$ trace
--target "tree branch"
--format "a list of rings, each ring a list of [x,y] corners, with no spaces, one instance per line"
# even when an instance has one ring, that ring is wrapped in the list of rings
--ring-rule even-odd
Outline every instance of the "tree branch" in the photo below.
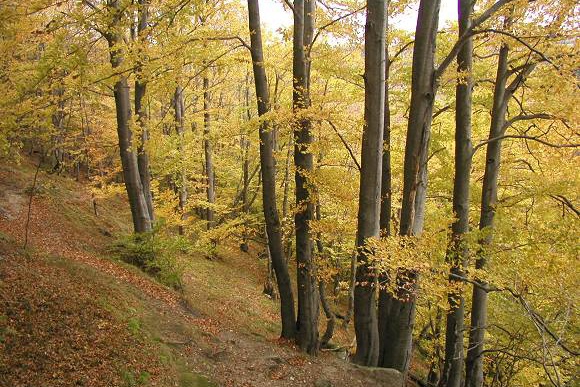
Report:
[[[310,54],[311,50],[322,31],[336,23],[361,11],[362,10],[366,9],[366,5],[363,6],[355,10],[341,16],[336,19],[332,20],[324,25],[320,27],[319,27],[310,44],[307,49],[307,53]]]
[[[468,38],[476,34],[481,33],[480,31],[474,31],[476,28],[487,20],[502,7],[515,0],[499,0],[473,21],[471,25],[458,39],[448,54],[434,72],[434,78],[436,82],[445,71],[450,64],[451,64],[461,48]]]
[[[353,161],[357,167],[360,173],[361,167],[353,152],[351,147],[350,146],[346,141],[332,121],[328,120],[327,121],[334,131],[338,136],[345,147],[349,153]]]
[[[575,148],[580,147],[580,144],[571,143],[569,144],[556,144],[545,141],[538,137],[522,135],[503,135],[484,141],[483,141],[476,145],[473,150],[472,155],[475,154],[476,150],[487,144],[505,139],[523,139],[528,140],[535,141],[547,146],[554,148]]]
[[[502,133],[505,133],[506,130],[515,123],[519,121],[527,120],[540,119],[554,119],[555,117],[549,114],[543,113],[539,113],[537,114],[521,114],[514,117],[510,119],[505,122],[502,128]]]
[[[551,198],[557,201],[567,207],[571,210],[578,216],[580,217],[580,210],[576,209],[574,205],[573,205],[571,201],[562,195],[549,195]]]

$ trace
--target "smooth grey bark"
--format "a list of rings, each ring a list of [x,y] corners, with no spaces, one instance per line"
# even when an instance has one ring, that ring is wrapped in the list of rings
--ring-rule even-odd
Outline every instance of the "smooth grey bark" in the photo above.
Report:
[[[244,213],[248,213],[249,209],[248,196],[250,179],[249,178],[249,160],[250,142],[248,138],[244,135],[241,140],[242,156],[242,209]],[[245,98],[247,109],[246,108],[247,120],[249,121],[252,119],[251,114],[250,107],[249,109],[250,101],[249,74],[246,75],[245,94]]]
[[[424,176],[428,154],[433,105],[436,89],[434,59],[440,0],[421,0],[419,8],[413,55],[411,98],[408,126],[405,150],[403,194],[399,234],[403,236],[416,235],[421,231],[415,224],[416,218],[422,223],[422,214],[416,212],[424,210],[424,200],[420,195],[425,195],[420,186]],[[396,274],[396,294],[387,302],[389,307],[388,319],[390,320],[388,329],[385,333],[383,359],[382,366],[396,369],[403,373],[406,379],[412,351],[412,335],[415,318],[415,305],[417,274],[411,270],[400,268]]]
[[[244,215],[248,214],[250,209],[249,200],[250,168],[249,152],[251,143],[246,133],[243,132],[246,130],[241,127],[240,136],[240,143],[242,164],[241,173],[242,171],[241,182],[242,187],[241,191],[242,211]],[[250,106],[250,75],[248,71],[245,77],[244,88],[243,86],[244,91],[246,119],[251,122],[252,116]],[[248,227],[247,220],[244,220],[244,227],[242,231],[242,241],[240,244],[240,250],[247,253],[249,249],[247,230]],[[252,34],[251,29],[249,34]]]
[[[386,8],[385,0],[368,0],[365,30],[365,107],[364,111],[365,125],[363,129],[361,156],[361,167],[357,235],[357,256],[356,285],[354,291],[354,322],[357,345],[357,349],[353,359],[355,363],[367,366],[377,366],[379,354],[379,338],[376,305],[376,271],[373,267],[371,253],[366,245],[368,239],[380,237],[380,212],[384,123],[385,85],[385,60]]]
[[[185,111],[185,107],[183,93],[183,88],[178,84],[175,91],[173,100],[174,112],[174,117],[177,136],[178,134],[178,149],[180,160],[180,164],[178,176],[178,186],[177,188],[179,200],[178,207],[181,215],[181,219],[184,220],[186,215],[185,210],[187,203],[188,196],[187,185],[187,179],[184,162],[184,141],[185,129],[184,125]],[[179,234],[184,235],[184,229],[181,224],[179,227]]]
[[[137,156],[132,133],[129,124],[132,115],[131,110],[130,89],[126,75],[119,75],[114,85],[114,95],[116,110],[118,141],[124,180],[132,215],[134,230],[137,233],[149,232],[152,228],[139,172]],[[109,30],[105,35],[110,51],[110,62],[113,69],[119,68],[124,61],[123,38],[119,25],[124,15],[118,0],[113,0],[108,3],[108,9],[111,13],[111,24]]]
[[[324,332],[320,341],[322,347],[326,347],[329,343],[333,336],[336,323],[336,317],[328,301],[326,293],[326,285],[324,280],[319,280],[319,291],[321,304],[327,320],[327,324]]]
[[[389,92],[389,82],[391,61],[389,55],[388,44],[385,44],[385,87],[384,120],[381,187],[380,228],[381,237],[386,238],[391,237],[392,189],[391,152],[391,128]],[[379,351],[378,366],[383,368],[383,363],[386,355],[385,351],[389,348],[386,341],[388,337],[390,318],[389,318],[391,302],[391,297],[386,287],[389,279],[386,273],[379,274],[378,324],[379,338]],[[387,29],[388,27],[388,7],[389,1],[387,1]]]
[[[484,338],[487,321],[488,285],[485,281],[477,280],[477,285],[473,287],[472,301],[471,324],[469,334],[469,342],[466,361],[466,387],[482,387],[484,378],[483,369],[483,360]],[[491,231],[494,225],[495,209],[497,202],[497,184],[499,173],[502,140],[491,141],[487,146],[485,169],[482,190],[479,230],[486,230],[486,236],[480,241],[481,249],[478,253],[475,265],[476,269],[482,269],[486,266],[487,260],[484,249],[491,244],[493,235]],[[510,97],[506,87],[508,76],[508,61],[509,47],[505,43],[500,47],[494,93],[489,139],[493,139],[502,135],[506,117],[508,102]]]
[[[319,347],[318,327],[319,307],[318,287],[313,259],[313,247],[310,223],[313,218],[314,206],[309,187],[308,174],[313,172],[313,156],[309,148],[313,141],[311,119],[306,116],[305,110],[310,106],[309,83],[310,65],[306,50],[311,45],[313,34],[313,21],[315,9],[315,0],[294,0],[293,70],[293,109],[296,119],[294,126],[294,161],[296,169],[295,178],[296,211],[294,219],[295,220],[298,299],[297,328],[297,342],[301,349],[310,354],[317,354]]]
[[[327,322],[325,331],[320,340],[321,347],[327,347],[333,336],[336,321],[336,317],[328,301],[326,293],[326,284],[323,278],[319,280],[318,288],[320,300]],[[316,239],[317,250],[321,257],[324,257],[324,246],[321,233],[319,232]],[[317,222],[321,220],[321,208],[320,203],[317,203],[315,213]],[[320,164],[323,156],[319,155],[318,164]]]
[[[136,74],[134,96],[135,110],[137,114],[137,119],[141,129],[141,134],[139,139],[138,152],[137,156],[139,172],[150,220],[154,222],[154,213],[153,198],[151,190],[151,177],[149,159],[146,148],[146,144],[148,140],[147,113],[143,104],[143,100],[146,94],[147,82],[142,78],[143,56],[140,51],[136,67]],[[148,25],[149,9],[149,0],[138,0],[139,7],[137,29],[137,38],[140,45],[146,44],[146,38]]]
[[[464,235],[469,232],[470,178],[472,159],[472,144],[471,140],[472,116],[472,98],[473,78],[471,73],[473,58],[473,39],[469,37],[459,51],[457,58],[457,71],[461,76],[456,85],[455,142],[454,186],[453,191],[453,208],[455,219],[452,225],[451,245],[447,254],[447,261],[451,265],[449,281],[451,286],[455,287],[461,277],[465,275],[464,269],[468,259],[469,251]],[[439,381],[439,387],[461,387],[463,379],[464,351],[463,347],[465,302],[462,290],[448,293],[448,305],[449,309],[446,316],[445,351],[443,367]],[[459,38],[470,28],[474,4],[474,0],[460,0],[458,12]]]
[[[213,154],[210,136],[211,117],[209,112],[210,106],[210,100],[209,79],[206,75],[203,79],[203,98],[204,120],[203,142],[204,152],[204,169],[207,186],[206,189],[206,195],[209,207],[206,209],[205,214],[208,224],[207,225],[208,229],[212,228],[214,224],[214,214],[213,205],[215,202],[215,178],[213,164]]]
[[[282,232],[276,200],[276,177],[275,160],[273,154],[273,144],[272,127],[269,121],[264,120],[259,128],[260,146],[260,158],[262,178],[262,189],[263,209],[270,256],[277,282],[281,305],[281,314],[282,328],[281,337],[292,340],[296,335],[296,319],[294,303],[294,297],[291,282],[282,242]],[[258,0],[248,0],[248,9],[251,51],[258,113],[261,117],[270,111],[267,76],[264,66],[264,62],[260,21],[259,5]]]

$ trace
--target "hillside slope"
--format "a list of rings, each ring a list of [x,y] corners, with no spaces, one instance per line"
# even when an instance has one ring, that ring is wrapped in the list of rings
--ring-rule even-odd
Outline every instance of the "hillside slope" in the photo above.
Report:
[[[188,257],[191,261],[185,276],[183,292],[178,293],[158,283],[135,268],[111,259],[107,250],[116,236],[129,232],[128,206],[121,197],[116,196],[98,201],[99,216],[94,215],[90,193],[85,186],[70,179],[40,171],[30,210],[28,247],[23,249],[30,192],[35,170],[32,164],[24,162],[20,167],[0,165],[0,386],[303,386],[343,386],[372,385],[393,386],[399,384],[399,375],[393,370],[372,370],[357,368],[327,352],[316,358],[307,357],[288,344],[278,342],[277,305],[262,294],[263,266],[254,255],[225,249],[219,261],[209,261],[201,255]]]

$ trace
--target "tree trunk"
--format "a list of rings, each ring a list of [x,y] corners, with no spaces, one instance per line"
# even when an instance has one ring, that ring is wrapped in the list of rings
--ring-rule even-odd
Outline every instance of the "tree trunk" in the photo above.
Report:
[[[296,204],[295,220],[298,297],[297,342],[301,349],[310,354],[317,354],[319,345],[318,333],[319,299],[317,282],[312,252],[313,248],[310,227],[310,222],[313,218],[313,203],[309,189],[308,175],[313,172],[313,156],[309,148],[313,140],[311,132],[312,121],[305,114],[305,110],[310,106],[309,85],[310,64],[305,48],[310,47],[313,34],[313,21],[315,9],[315,0],[294,0],[293,75],[293,109],[295,116],[294,132],[295,142],[294,161],[296,169],[295,176]]]
[[[466,363],[466,387],[481,387],[483,383],[483,360],[484,338],[487,321],[487,305],[488,301],[487,282],[477,279],[477,284],[473,287],[471,323]],[[482,190],[479,230],[487,230],[486,236],[480,241],[481,247],[476,262],[476,269],[483,269],[486,265],[486,247],[491,244],[497,198],[497,185],[499,172],[502,140],[491,141],[487,146],[485,170]],[[508,57],[509,49],[507,44],[503,44],[500,50],[498,61],[498,67],[495,86],[489,140],[502,135],[505,122],[509,97],[506,88],[508,73]]]
[[[380,221],[379,220],[381,236],[387,238],[391,236],[392,190],[391,155],[391,145],[390,134],[391,128],[390,115],[389,86],[390,68],[391,62],[389,58],[388,44],[385,44],[385,91],[384,114],[383,148],[382,161],[381,194]],[[386,340],[388,336],[390,319],[389,319],[391,300],[392,298],[386,287],[388,283],[388,275],[382,272],[379,276],[378,324],[379,338],[379,351],[378,366],[382,368],[388,346]],[[386,18],[388,27],[388,7],[389,1],[387,1],[387,14]]]
[[[114,94],[116,109],[118,140],[124,181],[130,205],[135,233],[141,233],[151,231],[151,223],[139,172],[137,156],[132,140],[133,136],[129,124],[132,115],[131,110],[130,91],[127,76],[120,75],[114,85]],[[112,14],[112,20],[111,33],[107,33],[105,37],[108,43],[110,51],[110,62],[114,70],[120,67],[124,60],[124,53],[121,47],[123,43],[123,37],[118,25],[123,17],[119,2],[115,0],[110,2],[108,6]]]
[[[212,228],[214,224],[214,212],[213,205],[215,202],[215,178],[213,166],[213,157],[212,146],[210,138],[210,129],[211,119],[209,111],[210,101],[209,80],[207,76],[203,78],[203,98],[204,120],[204,137],[203,141],[204,149],[205,163],[204,167],[207,186],[206,191],[208,203],[208,207],[206,210],[206,219],[208,223],[207,225],[208,229]]]
[[[326,293],[326,285],[324,279],[320,279],[318,289],[321,303],[327,322],[325,331],[320,341],[321,347],[327,347],[333,336],[336,319],[336,317],[328,301]],[[316,240],[317,249],[321,259],[327,259],[324,256],[324,247],[321,233],[318,233]],[[318,202],[316,205],[316,220],[321,221],[321,207]],[[322,157],[320,156],[317,163],[321,162]]]
[[[250,148],[250,142],[247,133],[240,132],[240,142],[242,162],[242,189],[241,193],[242,207],[242,211],[244,215],[244,222],[245,224],[242,233],[242,242],[240,245],[240,249],[244,252],[248,252],[249,246],[248,247],[247,222],[247,215],[249,212],[250,207],[248,198],[250,178],[249,154]],[[245,95],[246,114],[248,122],[252,119],[250,107],[250,88],[249,84],[250,80],[250,75],[248,71],[245,78],[245,90],[244,97]]]
[[[452,225],[451,247],[447,254],[447,262],[451,265],[449,282],[451,286],[456,287],[459,282],[459,278],[464,276],[464,270],[468,257],[469,252],[464,235],[469,232],[470,178],[472,154],[471,128],[472,95],[473,79],[471,74],[472,68],[473,46],[472,38],[468,37],[458,54],[457,61],[457,71],[462,77],[456,83],[456,107],[455,156],[455,174],[453,196],[453,208],[455,219]],[[463,376],[464,352],[463,348],[464,326],[464,299],[462,290],[448,293],[449,309],[447,313],[445,340],[445,354],[442,373],[439,382],[439,387],[458,387],[462,386]],[[460,38],[470,27],[474,3],[473,0],[460,0],[458,19]]]
[[[371,261],[370,252],[366,246],[367,239],[380,237],[380,214],[383,144],[385,93],[385,59],[386,5],[384,0],[367,0],[367,19],[365,27],[365,122],[362,145],[357,238],[357,263],[354,305],[354,321],[357,344],[357,349],[353,361],[364,366],[377,366],[379,353],[379,342],[376,306],[376,272]]]
[[[179,207],[179,211],[181,215],[181,220],[185,220],[185,209],[187,202],[188,193],[187,188],[187,179],[184,162],[184,137],[185,131],[184,122],[185,108],[183,94],[183,88],[178,84],[175,91],[173,104],[174,106],[174,115],[176,130],[178,137],[178,149],[180,160],[178,183]],[[184,228],[182,224],[179,225],[179,234],[184,235]]]
[[[273,150],[271,126],[268,121],[263,121],[259,128],[260,144],[260,160],[261,164],[263,209],[268,240],[268,245],[272,263],[276,277],[280,297],[282,329],[281,337],[292,340],[296,335],[296,321],[294,305],[294,299],[289,272],[282,245],[282,232],[276,200],[276,174]],[[260,117],[269,111],[269,93],[263,55],[259,8],[258,0],[248,0],[249,24],[252,60],[258,110]]]
[[[434,57],[440,0],[421,0],[419,9],[413,56],[411,102],[405,152],[403,194],[399,235],[404,236],[414,235],[421,232],[424,207],[424,198],[426,191],[421,187],[421,183],[426,181],[426,162],[428,157],[430,130],[434,98],[436,90],[434,75]],[[414,271],[401,268],[397,273],[396,286],[397,294],[389,300],[389,328],[385,335],[385,347],[382,366],[399,370],[406,376],[410,362],[412,346],[412,336],[415,317],[415,304],[417,275]]]
[[[143,100],[146,94],[147,83],[142,77],[142,65],[143,55],[140,51],[136,68],[135,93],[135,98],[134,102],[139,124],[141,129],[141,135],[139,140],[138,153],[137,157],[139,173],[150,220],[154,222],[154,209],[150,182],[151,178],[148,153],[147,155],[146,144],[148,140],[147,117],[146,111],[143,105]],[[144,45],[146,41],[146,30],[148,26],[149,0],[139,0],[139,14],[137,28],[137,34],[138,44]],[[142,51],[142,46],[139,50]]]

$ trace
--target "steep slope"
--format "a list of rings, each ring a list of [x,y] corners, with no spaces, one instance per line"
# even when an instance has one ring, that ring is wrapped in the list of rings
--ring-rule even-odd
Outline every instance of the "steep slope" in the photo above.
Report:
[[[235,386],[318,386],[397,385],[399,376],[395,371],[359,369],[327,353],[317,358],[307,357],[288,344],[278,342],[277,304],[261,294],[264,267],[255,256],[224,249],[220,261],[209,261],[201,255],[191,255],[182,293],[178,293],[158,283],[135,268],[108,258],[108,248],[116,236],[129,232],[128,206],[121,197],[115,195],[98,201],[98,217],[94,213],[91,195],[85,186],[68,178],[40,172],[31,204],[28,249],[23,249],[30,194],[35,168],[25,161],[20,167],[0,165],[0,386],[199,386],[212,385]]]

